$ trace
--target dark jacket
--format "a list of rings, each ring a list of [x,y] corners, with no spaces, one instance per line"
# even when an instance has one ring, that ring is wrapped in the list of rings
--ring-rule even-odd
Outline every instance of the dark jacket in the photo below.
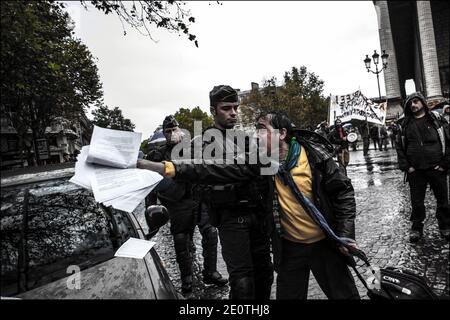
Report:
[[[356,207],[354,190],[349,178],[342,174],[332,157],[333,147],[326,139],[316,133],[304,130],[297,130],[297,139],[306,151],[312,174],[312,185],[314,202],[323,215],[334,232],[340,237],[355,238],[355,227],[354,222],[356,214]],[[238,164],[209,164],[203,163],[197,164],[173,161],[176,169],[176,179],[200,182],[220,182],[224,183],[238,181],[252,181],[260,179],[270,182],[270,187],[265,190],[261,197],[266,200],[267,210],[272,214],[269,220],[271,228],[269,229],[272,234],[275,266],[279,262],[281,246],[280,237],[284,231],[280,229],[278,215],[281,209],[275,196],[274,183],[274,176],[260,176],[260,165]]]
[[[399,131],[396,147],[398,157],[399,169],[406,172],[410,167],[417,169],[429,169],[438,165],[445,169],[448,169],[449,157],[449,137],[448,124],[435,112],[429,111],[426,101],[422,94],[418,93],[414,93],[407,98],[405,102],[404,118],[400,119],[398,123]],[[418,98],[422,101],[426,113],[423,121],[426,121],[428,132],[427,134],[420,134],[418,126],[410,108],[409,102],[414,98]]]
[[[226,131],[211,127],[204,130],[203,135],[210,133],[211,129],[223,137],[223,144],[219,145],[217,141],[211,140],[202,141],[202,150],[209,154],[211,150],[213,159],[203,159],[197,163],[184,160],[180,161],[174,160],[176,170],[175,181],[188,181],[194,185],[194,197],[207,205],[211,224],[215,226],[219,225],[222,214],[234,213],[240,215],[245,214],[258,216],[264,222],[269,213],[270,199],[264,196],[270,193],[271,183],[267,176],[259,176],[259,164],[250,165],[250,149],[249,142],[246,138],[244,145],[244,150],[239,150],[241,145],[236,144],[236,140],[231,141],[227,139]],[[233,146],[232,156],[233,164],[227,164],[227,146]],[[235,130],[239,134],[243,134],[243,131]],[[247,165],[238,165],[240,161]],[[264,227],[268,223],[263,223]],[[243,156],[241,160],[237,160]]]
[[[188,181],[175,181],[172,179],[164,178],[147,198],[149,203],[146,204],[156,204],[156,197],[160,199],[161,203],[168,209],[170,213],[174,211],[185,211],[188,215],[194,208],[196,203],[192,200],[191,193],[191,189],[192,187]],[[166,144],[149,152],[145,159],[152,161],[158,162],[171,160],[171,153],[174,146]]]
[[[370,137],[374,140],[376,140],[380,138],[379,131],[377,126],[373,126],[370,130]]]
[[[336,145],[337,152],[341,151],[343,149],[348,149],[348,141],[341,138],[337,127],[335,126],[328,136],[329,141],[334,145]],[[345,138],[347,135],[347,131],[344,129],[346,128],[341,127],[343,131]]]

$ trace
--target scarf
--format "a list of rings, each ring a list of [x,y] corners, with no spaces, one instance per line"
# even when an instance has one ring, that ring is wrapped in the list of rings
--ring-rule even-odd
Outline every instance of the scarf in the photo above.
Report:
[[[290,142],[289,150],[285,159],[281,161],[277,175],[280,180],[284,185],[288,185],[299,203],[310,217],[321,229],[327,237],[339,245],[346,247],[350,253],[360,258],[364,261],[368,263],[368,260],[364,252],[350,245],[355,241],[344,237],[338,237],[331,228],[322,214],[314,204],[314,203],[302,194],[297,185],[296,185],[290,172],[297,164],[301,153],[301,146],[297,141],[295,137],[293,137]]]

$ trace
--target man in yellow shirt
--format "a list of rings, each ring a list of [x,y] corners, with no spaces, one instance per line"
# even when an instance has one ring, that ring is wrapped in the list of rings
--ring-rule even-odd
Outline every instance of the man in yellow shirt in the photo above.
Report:
[[[277,299],[307,299],[310,271],[312,271],[319,285],[329,299],[358,299],[359,295],[353,278],[346,264],[347,249],[336,244],[316,221],[311,209],[304,200],[300,202],[290,184],[287,175],[290,174],[293,182],[301,194],[311,202],[321,213],[336,236],[349,240],[354,238],[354,223],[356,208],[353,188],[350,181],[340,170],[332,158],[332,147],[329,142],[318,135],[302,130],[294,132],[290,120],[284,113],[271,112],[258,118],[257,127],[260,139],[268,142],[275,134],[279,144],[279,158],[283,159],[275,179],[276,192],[274,210],[274,222],[276,227],[272,237],[275,267],[278,273],[277,282]],[[356,247],[356,241],[352,245]]]
[[[350,180],[339,169],[332,157],[333,146],[327,140],[316,133],[304,130],[294,131],[290,120],[283,112],[270,112],[259,117],[257,127],[260,144],[266,145],[269,151],[278,150],[281,162],[277,175],[269,177],[275,187],[260,196],[273,202],[270,208],[272,215],[272,248],[275,269],[278,273],[277,282],[277,299],[306,299],[310,270],[329,299],[358,299],[359,295],[353,278],[346,264],[349,253],[347,248],[335,239],[345,239],[350,242],[355,236],[354,222],[356,214],[356,206],[353,187]],[[219,165],[203,163],[198,164],[170,162],[160,164],[140,161],[137,167],[150,169],[178,179],[190,179],[191,181],[212,180],[227,181],[253,179],[260,173],[256,166],[248,163]],[[326,223],[326,227],[320,221],[312,206],[320,212],[320,216]],[[273,141],[279,142],[272,146]]]

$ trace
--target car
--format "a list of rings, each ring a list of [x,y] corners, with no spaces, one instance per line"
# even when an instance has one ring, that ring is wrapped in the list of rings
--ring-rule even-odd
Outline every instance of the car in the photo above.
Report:
[[[73,166],[68,168],[51,170],[26,174],[16,174],[1,178],[1,295],[4,299],[179,299],[180,295],[176,291],[155,249],[151,249],[142,260],[113,256],[118,248],[131,237],[148,240],[155,235],[160,226],[148,226],[155,208],[146,211],[143,203],[131,214],[98,204],[95,200],[91,192],[68,181],[74,174]],[[156,215],[161,213],[160,207],[156,206]],[[152,220],[166,222],[168,218]]]

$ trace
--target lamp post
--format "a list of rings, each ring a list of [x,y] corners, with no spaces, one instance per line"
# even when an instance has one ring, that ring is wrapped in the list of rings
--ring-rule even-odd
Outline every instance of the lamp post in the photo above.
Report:
[[[386,50],[383,50],[383,54],[381,56],[383,66],[379,71],[378,69],[379,59],[380,55],[374,49],[374,53],[372,56],[375,66],[375,71],[371,70],[371,59],[366,54],[366,58],[364,60],[365,66],[367,70],[367,72],[371,72],[375,74],[376,74],[379,94],[379,102],[381,102],[381,95],[379,79],[379,73],[380,73],[387,68],[387,60],[389,56],[385,51]],[[366,109],[365,116],[367,135],[369,137],[369,134],[370,135],[368,122],[367,117],[367,111]],[[364,149],[364,153],[366,156],[369,145],[366,145],[368,146]],[[364,142],[370,144],[370,137],[369,139],[368,137],[369,142]]]
[[[387,64],[388,64],[387,60],[389,56],[390,55],[385,52],[385,50],[383,50],[383,54],[381,56],[383,66],[379,71],[378,69],[379,59],[380,55],[374,49],[374,53],[372,56],[373,61],[375,65],[375,71],[371,70],[371,59],[366,54],[366,58],[364,60],[365,66],[367,70],[367,72],[371,72],[375,74],[376,74],[379,94],[379,99],[381,103],[381,95],[379,79],[379,73],[380,73],[387,68]]]

